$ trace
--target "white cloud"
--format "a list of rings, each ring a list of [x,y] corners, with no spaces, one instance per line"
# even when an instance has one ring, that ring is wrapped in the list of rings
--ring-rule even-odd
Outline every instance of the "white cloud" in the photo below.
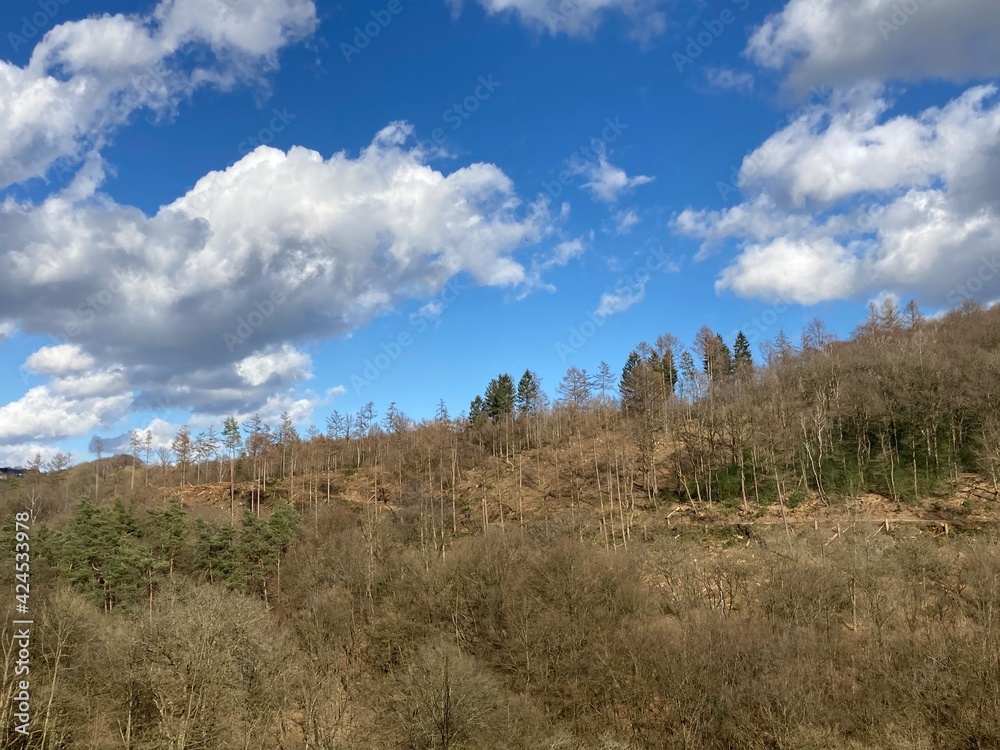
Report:
[[[45,174],[57,160],[73,162],[100,146],[138,109],[146,108],[165,115],[194,90],[209,85],[227,89],[239,81],[253,80],[274,65],[279,48],[312,31],[316,23],[313,0],[260,0],[230,6],[220,0],[162,0],[150,16],[107,15],[61,24],[50,30],[34,49],[29,63],[22,68],[0,59],[0,188]],[[194,50],[211,52],[197,55],[194,62],[185,58]]]
[[[607,156],[605,144],[599,142],[594,144],[598,161],[589,161],[579,160],[570,162],[569,166],[572,173],[583,176],[589,180],[582,186],[589,191],[594,199],[609,203],[613,203],[623,194],[632,190],[636,187],[653,182],[653,177],[640,175],[631,177],[622,169],[610,163]]]
[[[40,454],[44,462],[48,461],[60,451],[56,447],[35,442],[7,445],[0,445],[0,466],[5,467],[25,466],[32,461],[35,456]]]
[[[625,311],[641,301],[645,295],[645,283],[638,283],[631,288],[618,292],[611,292],[602,294],[594,315],[601,318]]]
[[[311,367],[312,363],[310,357],[285,343],[280,349],[274,349],[252,355],[236,364],[236,371],[242,379],[252,386],[261,386],[276,377],[281,381],[288,380],[302,380],[311,377]]]
[[[620,235],[628,234],[634,226],[638,224],[640,220],[635,210],[629,209],[620,211],[615,214],[616,233]]]
[[[524,25],[542,30],[552,35],[563,33],[572,36],[591,36],[610,13],[621,13],[633,23],[632,35],[642,40],[647,40],[662,33],[666,27],[666,17],[661,8],[663,4],[660,0],[478,0],[479,4],[491,15],[515,15]],[[457,11],[461,10],[462,0],[447,0]]]
[[[878,90],[868,86],[840,92],[826,104],[812,106],[745,159],[737,179],[746,201],[723,211],[686,210],[674,220],[675,232],[702,240],[700,259],[728,241],[735,241],[741,252],[719,277],[717,289],[730,289],[741,295],[768,298],[783,296],[805,304],[885,293],[913,296],[932,305],[956,305],[967,295],[987,302],[1000,294],[1000,268],[992,270],[1000,240],[1000,99],[994,86],[973,87],[942,108],[931,108],[915,116],[883,117],[890,104]]]
[[[310,361],[293,343],[346,336],[403,301],[431,299],[459,274],[482,286],[529,287],[540,270],[563,264],[583,249],[571,240],[530,260],[530,249],[551,235],[555,226],[544,201],[523,204],[508,177],[494,165],[478,163],[445,174],[427,165],[427,154],[411,145],[411,127],[399,122],[385,129],[356,157],[341,152],[328,158],[301,147],[284,152],[262,146],[226,170],[207,174],[186,194],[151,216],[100,195],[78,201],[72,192],[54,195],[38,205],[9,199],[0,205],[5,272],[0,278],[0,319],[32,334],[52,336],[57,342],[30,356],[30,368],[57,379],[8,408],[4,441],[84,433],[124,408],[136,410],[182,410],[217,421],[221,414],[264,409],[275,394],[285,393],[309,374]],[[70,418],[40,419],[30,415],[44,395],[53,405],[37,407]],[[93,194],[101,174],[95,166],[92,186],[78,195]],[[296,395],[284,404],[290,408],[303,399]],[[515,254],[528,254],[529,268]]]
[[[767,18],[750,38],[746,54],[761,66],[787,72],[789,86],[801,93],[815,86],[849,86],[868,81],[942,79],[961,82],[1000,74],[1000,19],[995,0],[789,0],[783,9]]]
[[[94,358],[84,352],[77,344],[64,344],[55,346],[41,348],[29,356],[24,365],[26,369],[39,374],[56,376],[60,376],[89,370],[96,364]]]
[[[55,395],[48,386],[40,386],[31,389],[20,399],[0,407],[0,445],[7,443],[18,443],[35,440],[46,441],[85,434],[103,423],[112,422],[124,415],[131,400],[130,395],[125,394],[103,397],[74,398],[64,395]]]
[[[755,81],[754,77],[751,73],[744,71],[737,71],[727,68],[707,68],[706,74],[709,85],[713,88],[725,90],[731,90],[743,92],[748,92],[753,90]]]
[[[4,341],[4,340],[13,336],[16,332],[17,328],[13,321],[7,320],[0,320],[0,342]]]

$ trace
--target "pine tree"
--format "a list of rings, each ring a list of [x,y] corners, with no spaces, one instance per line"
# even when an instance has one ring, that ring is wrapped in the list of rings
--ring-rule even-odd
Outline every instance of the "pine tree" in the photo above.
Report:
[[[526,369],[519,381],[515,400],[518,413],[524,415],[537,411],[540,387],[538,378],[534,373]]]
[[[676,353],[680,348],[680,341],[672,334],[666,333],[659,336],[656,341],[656,351],[659,356],[658,371],[662,373],[666,395],[673,395],[676,391],[676,387],[679,380],[679,374],[676,361]]]
[[[749,341],[743,332],[739,331],[734,342],[733,354],[734,368],[738,375],[745,377],[753,371],[753,359]]]
[[[186,514],[182,506],[175,500],[169,508],[155,508],[149,510],[145,526],[145,535],[148,542],[153,556],[158,560],[166,563],[168,571],[172,575],[179,555],[186,545],[189,528]]]
[[[469,422],[474,425],[478,423],[480,419],[486,415],[486,404],[482,396],[478,395],[470,402],[469,417]]]
[[[237,572],[236,555],[235,530],[232,525],[205,521],[198,518],[195,522],[195,538],[193,548],[193,566],[196,572],[201,573],[209,583],[220,582],[233,582]]]
[[[511,376],[505,372],[490,381],[485,393],[486,413],[492,420],[497,421],[513,414],[516,400],[516,390]]]
[[[627,413],[635,407],[639,398],[638,384],[637,380],[639,375],[638,371],[642,364],[639,355],[634,349],[630,354],[623,368],[622,374],[619,385],[619,390],[622,410]]]

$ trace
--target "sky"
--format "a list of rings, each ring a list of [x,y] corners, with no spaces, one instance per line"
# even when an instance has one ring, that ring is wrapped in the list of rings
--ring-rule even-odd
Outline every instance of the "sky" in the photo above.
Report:
[[[621,369],[632,347],[669,331],[687,345],[704,324],[731,340],[742,330],[755,347],[784,331],[793,338],[817,316],[837,335],[848,336],[872,301],[913,299],[930,315],[974,299],[988,305],[1000,297],[1000,5],[992,0],[378,0],[365,3],[301,0],[5,0],[0,18],[0,466],[65,451],[84,461],[94,436],[103,437],[107,452],[126,451],[130,430],[151,430],[162,446],[186,423],[195,432],[258,413],[272,425],[287,411],[302,430],[371,401],[382,415],[391,401],[413,419],[431,418],[442,399],[454,417],[499,373],[534,370],[551,396],[567,367]]]

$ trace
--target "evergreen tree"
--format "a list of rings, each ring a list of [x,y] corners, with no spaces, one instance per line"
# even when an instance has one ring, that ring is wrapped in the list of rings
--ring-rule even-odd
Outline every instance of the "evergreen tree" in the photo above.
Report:
[[[495,422],[514,413],[516,391],[513,380],[509,374],[503,373],[490,381],[485,393],[486,414]]]
[[[469,417],[470,424],[474,424],[478,423],[480,419],[484,417],[486,413],[486,404],[482,396],[478,395],[470,402]]]
[[[742,377],[744,377],[753,371],[753,359],[749,341],[743,332],[739,331],[734,342],[733,354],[734,366],[736,372]]]
[[[145,535],[148,541],[152,555],[158,560],[165,563],[170,574],[173,573],[178,556],[186,545],[189,527],[186,513],[180,503],[175,500],[169,508],[154,508],[148,512],[145,528]]]
[[[79,506],[62,539],[62,548],[59,555],[61,571],[64,578],[85,596],[109,611],[121,603],[133,602],[147,590],[147,579],[152,568],[152,558],[148,549],[138,539],[138,524],[133,514],[118,500],[113,507],[99,507],[85,499]]]
[[[666,395],[673,395],[676,391],[676,387],[679,380],[676,358],[676,352],[681,349],[679,340],[672,334],[666,333],[659,336],[656,341],[656,351],[659,356],[658,370],[662,373]]]
[[[209,583],[233,581],[237,571],[236,558],[235,530],[232,525],[205,521],[198,518],[195,522],[195,537],[193,547],[193,566],[196,572],[201,573]]]
[[[516,406],[519,414],[524,415],[537,411],[540,387],[538,378],[534,373],[526,369],[519,381],[516,396]]]
[[[627,413],[636,407],[639,397],[638,382],[639,370],[642,364],[638,353],[634,350],[630,353],[623,370],[619,385],[619,390],[622,410]]]

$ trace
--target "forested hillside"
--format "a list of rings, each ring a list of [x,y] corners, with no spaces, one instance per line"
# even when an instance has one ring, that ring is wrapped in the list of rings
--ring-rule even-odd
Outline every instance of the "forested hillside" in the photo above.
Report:
[[[782,333],[755,353],[742,333],[731,341],[704,327],[688,348],[669,334],[637,347],[620,367],[571,368],[549,396],[533,371],[498,374],[457,418],[441,403],[437,418],[416,424],[393,405],[330,415],[325,428],[301,435],[287,416],[271,427],[258,417],[195,434],[183,427],[167,451],[137,432],[130,455],[105,456],[98,441],[93,462],[72,466],[64,455],[0,486],[5,516],[3,580],[14,591],[15,512],[30,513],[35,716],[28,744],[14,732],[11,609],[6,618],[2,716],[5,746],[48,748],[963,748],[1000,746],[1000,547],[996,533],[1000,446],[1000,311],[968,305],[936,320],[886,302],[846,341],[837,341],[816,321],[794,342]]]

